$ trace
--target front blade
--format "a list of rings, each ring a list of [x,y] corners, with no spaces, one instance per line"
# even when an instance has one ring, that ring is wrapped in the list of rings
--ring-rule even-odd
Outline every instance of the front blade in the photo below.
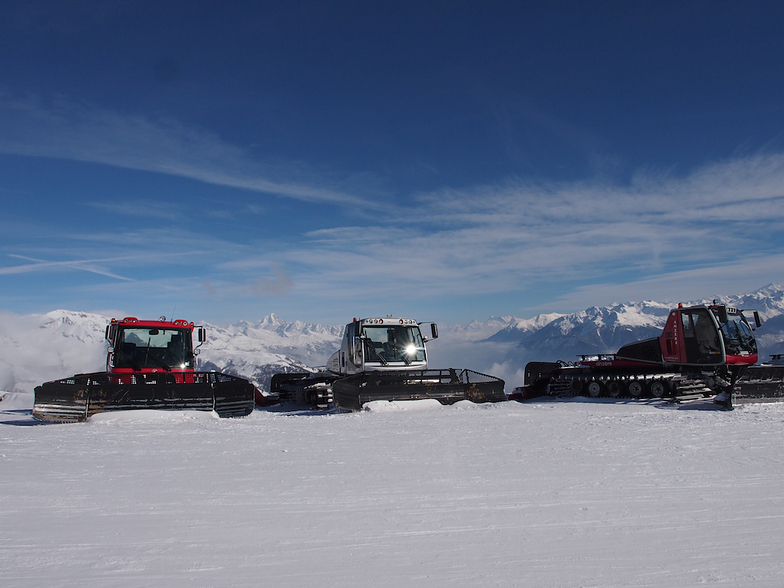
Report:
[[[735,384],[734,395],[738,401],[743,402],[767,401],[772,400],[784,401],[784,365],[754,365],[745,369],[742,375]]]
[[[333,385],[333,391],[335,402],[339,408],[357,411],[366,403],[378,400],[398,401],[428,399],[435,399],[444,404],[450,404],[463,400],[469,400],[473,402],[495,402],[507,400],[504,390],[504,380],[469,370],[459,370],[450,368],[438,370],[384,371],[374,371],[338,379]]]
[[[162,372],[158,373],[141,373],[118,376],[104,373],[82,374],[36,386],[33,417],[43,420],[57,422],[75,422],[82,421],[99,412],[122,410],[187,410],[216,411],[220,417],[244,416],[251,413],[255,405],[254,386],[246,380],[225,374],[213,372],[202,372],[179,374]]]

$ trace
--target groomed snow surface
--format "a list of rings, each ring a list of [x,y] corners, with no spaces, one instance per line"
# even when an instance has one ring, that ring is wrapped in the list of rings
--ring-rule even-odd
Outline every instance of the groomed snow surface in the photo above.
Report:
[[[662,402],[539,401],[485,405],[379,404],[362,413],[338,414],[258,410],[243,419],[219,419],[210,413],[141,411],[98,415],[84,424],[34,425],[24,395],[8,395],[0,408],[0,587],[122,587],[159,586],[170,588],[269,586],[358,587],[585,587],[784,586],[784,404],[745,405],[732,412],[715,411],[709,402],[674,407]]]

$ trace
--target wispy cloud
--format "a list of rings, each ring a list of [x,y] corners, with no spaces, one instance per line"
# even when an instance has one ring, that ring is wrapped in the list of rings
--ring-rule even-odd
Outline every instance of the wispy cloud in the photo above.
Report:
[[[0,268],[0,275],[5,275],[25,273],[70,270],[76,270],[83,271],[125,281],[134,281],[130,278],[118,275],[107,269],[104,265],[105,264],[129,259],[127,257],[119,258],[93,259],[86,259],[71,261],[47,261],[14,254],[8,256],[15,258],[33,262],[31,263]]]
[[[496,121],[508,155],[512,159],[530,165],[528,150],[530,139],[528,135],[530,127],[538,127],[561,144],[567,146],[584,158],[587,164],[598,174],[612,170],[619,165],[619,157],[615,155],[608,155],[608,146],[602,138],[585,127],[556,116],[550,111],[540,108],[524,96],[518,94],[507,96],[499,101],[496,96],[483,96],[483,101],[489,105],[489,110]]]
[[[438,190],[409,196],[405,205],[373,204],[327,181],[295,182],[293,168],[268,170],[243,151],[209,133],[187,128],[174,121],[153,120],[75,106],[0,99],[0,148],[2,152],[80,160],[153,171],[284,196],[312,203],[353,207],[383,212],[364,223],[332,213],[308,225],[322,228],[292,234],[291,224],[276,235],[253,236],[260,241],[250,244],[247,234],[213,234],[203,226],[157,230],[151,226],[110,231],[61,234],[48,245],[15,249],[30,263],[0,268],[0,275],[61,270],[86,271],[125,281],[128,275],[145,277],[131,284],[104,284],[103,294],[167,292],[225,302],[273,297],[300,308],[313,308],[313,301],[334,307],[356,304],[387,305],[389,301],[442,300],[503,294],[520,297],[538,288],[550,291],[551,306],[540,310],[572,310],[584,307],[587,300],[661,298],[667,291],[687,299],[782,281],[784,236],[784,153],[761,153],[713,163],[679,176],[656,170],[640,170],[628,184],[602,179],[567,182],[548,182],[511,178],[491,184]],[[131,202],[91,203],[97,210],[171,220],[174,207],[138,199]]]
[[[758,256],[751,255],[709,267],[688,267],[668,273],[650,275],[643,279],[617,283],[601,282],[584,285],[573,290],[561,292],[551,304],[537,306],[544,311],[556,305],[572,309],[580,309],[594,305],[605,305],[615,302],[650,300],[675,303],[745,293],[768,284],[780,282],[784,276],[784,253]]]
[[[550,289],[552,306],[538,310],[571,310],[611,299],[661,298],[667,291],[687,299],[728,290],[744,280],[746,289],[781,280],[784,203],[784,154],[767,154],[712,164],[681,177],[641,172],[628,186],[604,182],[532,183],[515,178],[499,184],[418,194],[411,205],[378,216],[372,224],[339,225],[306,232],[289,245],[277,243],[258,248],[240,240],[169,228],[77,233],[64,236],[61,257],[70,255],[70,260],[51,262],[52,256],[42,252],[28,264],[0,269],[0,274],[65,270],[91,271],[122,280],[127,274],[147,276],[133,292],[167,289],[185,296],[208,295],[213,299],[241,301],[261,297],[286,297],[292,305],[311,306],[314,299],[324,304],[383,303],[388,300],[449,299],[456,296],[480,296],[505,292],[520,295],[538,288]],[[167,265],[176,266],[178,273],[157,284],[155,269]],[[83,253],[97,247],[108,254],[97,259]],[[108,285],[104,292],[131,292]]]
[[[97,201],[84,203],[85,206],[102,210],[123,218],[144,219],[153,218],[171,221],[181,220],[183,215],[180,206],[173,203],[165,202],[158,202],[149,200],[137,199],[132,201],[120,201],[112,200],[103,202]]]
[[[32,97],[20,98],[0,94],[0,153],[57,158],[105,164],[120,167],[174,175],[217,185],[238,188],[311,202],[326,203],[342,206],[360,206],[374,211],[383,207],[380,201],[360,197],[341,187],[341,182],[318,174],[304,165],[293,162],[260,162],[244,149],[227,143],[215,134],[202,129],[187,126],[171,118],[152,119],[146,116],[125,114],[63,99],[47,101]],[[350,185],[356,178],[346,178],[342,182]],[[291,178],[308,178],[312,181],[298,181]]]
[[[285,254],[291,264],[306,259],[313,271],[299,280],[304,287],[319,287],[336,295],[349,284],[367,294],[427,295],[474,294],[507,291],[523,291],[545,283],[554,284],[597,283],[629,283],[628,294],[645,297],[651,280],[672,286],[668,276],[675,275],[681,281],[690,276],[695,284],[712,276],[714,287],[720,277],[730,287],[740,275],[758,285],[783,266],[775,255],[782,247],[784,211],[784,154],[766,154],[712,164],[683,177],[642,173],[626,186],[606,182],[530,183],[519,180],[462,190],[444,190],[419,196],[417,205],[376,226],[338,227],[310,232],[303,246]],[[558,304],[575,302],[566,296]]]
[[[160,267],[175,266],[179,269],[189,265],[198,265],[215,260],[212,256],[230,255],[228,248],[236,254],[236,245],[196,234],[172,229],[162,232],[149,229],[112,233],[90,232],[53,235],[53,242],[37,244],[33,253],[46,256],[51,259],[16,253],[7,253],[9,258],[32,262],[0,267],[0,275],[43,273],[71,271],[84,271],[124,281],[140,281],[135,277],[129,277],[119,272],[147,275]],[[96,249],[108,255],[97,258],[91,255]],[[18,245],[15,250],[32,248]]]

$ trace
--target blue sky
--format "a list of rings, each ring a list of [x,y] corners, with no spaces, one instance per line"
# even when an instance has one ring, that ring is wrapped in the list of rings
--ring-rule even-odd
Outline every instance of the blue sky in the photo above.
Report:
[[[356,317],[390,313],[452,323],[503,315],[523,317],[621,301],[689,299],[750,291],[784,278],[784,5],[773,2],[252,2],[78,1],[13,0],[0,4],[0,309],[22,314],[61,308],[148,316],[169,315],[218,323],[258,319],[274,311],[284,319],[339,324]]]

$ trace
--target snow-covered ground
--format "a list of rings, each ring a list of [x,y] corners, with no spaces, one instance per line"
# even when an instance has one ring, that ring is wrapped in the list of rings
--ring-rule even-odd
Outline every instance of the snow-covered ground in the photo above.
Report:
[[[455,586],[578,587],[784,586],[784,451],[784,404],[745,405],[731,413],[700,403],[673,407],[660,402],[541,401],[444,407],[415,402],[409,411],[383,404],[355,414],[292,413],[258,410],[243,419],[215,419],[211,413],[146,411],[98,415],[84,424],[34,426],[29,414],[29,394],[8,394],[0,405],[0,587],[167,587],[451,587]]]
[[[784,587],[784,466],[784,404],[745,405],[730,413],[716,411],[708,401],[673,407],[660,401],[639,402],[542,400],[490,405],[375,404],[357,415],[260,409],[244,419],[218,419],[209,413],[144,411],[98,415],[85,424],[40,426],[31,419],[34,386],[49,379],[103,368],[105,316],[55,310],[45,315],[0,316],[0,587],[79,587],[410,586],[682,587],[695,585]],[[442,325],[442,336],[430,345],[431,365],[468,367],[503,377],[510,389],[522,383],[523,358],[513,354],[528,332],[549,342],[546,323],[569,320],[602,342],[626,325],[627,304],[571,316],[527,322],[508,317],[462,326]],[[272,315],[261,321],[213,328],[199,358],[259,379],[277,365],[320,364],[337,344],[340,328],[284,322]],[[761,309],[767,321],[758,335],[767,348],[781,347],[783,291],[770,287],[737,304]],[[555,346],[560,350],[568,340],[588,341],[573,329]]]

